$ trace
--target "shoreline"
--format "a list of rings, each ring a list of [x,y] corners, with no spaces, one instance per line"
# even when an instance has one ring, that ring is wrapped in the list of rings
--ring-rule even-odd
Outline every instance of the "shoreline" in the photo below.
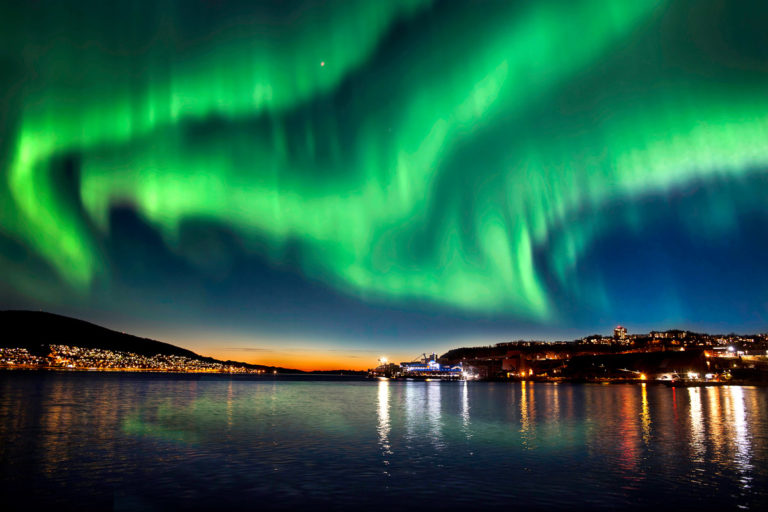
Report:
[[[83,374],[92,373],[111,374],[136,374],[180,376],[182,375],[199,376],[203,375],[253,378],[264,380],[286,377],[299,378],[342,378],[346,380],[365,381],[377,380],[362,374],[344,373],[330,373],[326,371],[315,373],[309,371],[302,373],[253,373],[239,372],[149,369],[79,368],[41,367],[14,365],[0,365],[0,372],[41,372]],[[617,385],[664,386],[670,388],[711,387],[742,386],[768,387],[768,383],[744,381],[743,380],[723,382],[683,382],[673,383],[669,381],[625,379],[590,380],[584,379],[501,379],[444,380],[440,379],[401,379],[394,378],[386,380],[394,382],[429,383],[433,382],[448,383],[456,383],[467,382],[493,384],[509,383],[592,385]]]

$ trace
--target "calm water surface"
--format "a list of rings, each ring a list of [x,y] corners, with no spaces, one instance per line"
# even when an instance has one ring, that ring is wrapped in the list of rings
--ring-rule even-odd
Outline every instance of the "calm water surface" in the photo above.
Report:
[[[362,507],[439,508],[485,504],[497,508],[557,509],[574,508],[647,510],[762,509],[768,502],[768,389],[747,387],[672,389],[661,386],[411,382],[265,379],[217,377],[0,371],[0,492],[5,510],[29,508],[30,503],[72,509],[150,510],[237,507],[250,510],[310,508],[358,509]]]

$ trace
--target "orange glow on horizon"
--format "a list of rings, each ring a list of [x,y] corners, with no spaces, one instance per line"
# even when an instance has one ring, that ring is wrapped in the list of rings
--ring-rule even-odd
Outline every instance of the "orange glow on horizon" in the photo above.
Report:
[[[217,359],[229,360],[258,365],[273,366],[307,371],[320,370],[365,370],[377,366],[377,358],[353,355],[351,356],[316,350],[301,352],[273,350],[265,350],[264,353],[255,355],[249,351],[238,351],[234,350],[220,351],[213,349],[206,354]]]

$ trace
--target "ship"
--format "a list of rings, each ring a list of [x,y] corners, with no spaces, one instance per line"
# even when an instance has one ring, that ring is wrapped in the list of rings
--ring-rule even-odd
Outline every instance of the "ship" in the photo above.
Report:
[[[369,378],[406,380],[449,381],[465,380],[466,376],[464,369],[461,363],[457,365],[444,365],[439,362],[437,354],[433,353],[428,357],[425,353],[409,362],[401,362],[400,364],[390,363],[384,358],[379,360],[380,365],[369,371]]]

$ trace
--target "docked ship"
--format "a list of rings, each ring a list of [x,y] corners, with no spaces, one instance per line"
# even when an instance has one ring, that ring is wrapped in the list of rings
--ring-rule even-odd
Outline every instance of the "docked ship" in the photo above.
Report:
[[[465,377],[465,373],[461,363],[455,366],[443,365],[439,363],[437,354],[433,353],[429,356],[424,354],[412,361],[408,362],[401,362],[400,364],[388,363],[386,359],[379,359],[380,365],[373,369],[369,370],[369,377],[374,378],[381,378],[407,380],[463,380]]]

